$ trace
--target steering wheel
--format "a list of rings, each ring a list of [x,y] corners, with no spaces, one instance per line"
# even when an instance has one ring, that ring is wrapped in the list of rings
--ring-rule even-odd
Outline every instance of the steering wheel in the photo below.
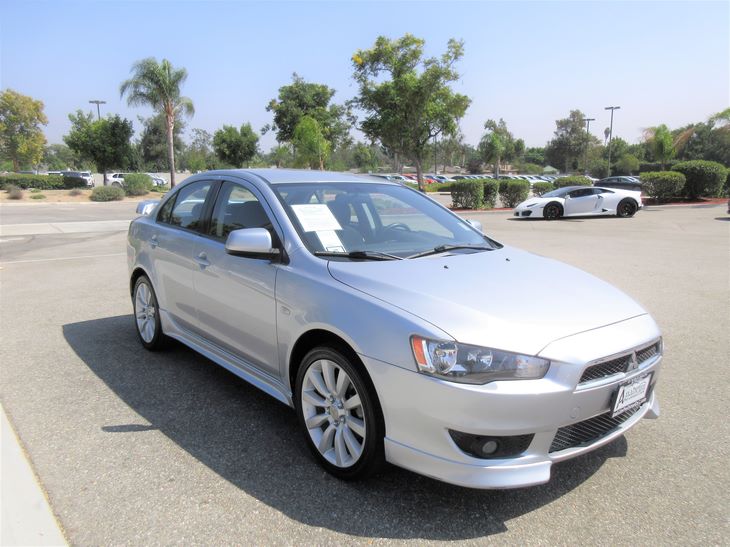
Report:
[[[412,231],[410,227],[409,226],[405,224],[400,222],[396,222],[383,227],[383,230],[399,230],[408,231],[408,232]]]

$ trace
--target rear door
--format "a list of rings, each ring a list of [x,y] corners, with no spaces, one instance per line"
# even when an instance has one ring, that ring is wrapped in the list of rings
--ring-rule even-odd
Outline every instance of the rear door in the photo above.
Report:
[[[149,241],[155,274],[157,279],[155,288],[161,308],[180,326],[188,330],[194,330],[197,326],[197,317],[194,300],[193,275],[198,266],[193,257],[193,251],[204,227],[205,212],[215,184],[213,181],[198,181],[184,187],[163,205],[159,213]]]

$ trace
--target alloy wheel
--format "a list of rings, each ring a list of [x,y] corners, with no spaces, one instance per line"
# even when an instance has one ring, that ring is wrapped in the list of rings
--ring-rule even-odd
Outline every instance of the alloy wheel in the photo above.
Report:
[[[301,407],[306,428],[311,439],[320,454],[330,463],[339,468],[347,468],[355,465],[362,455],[366,440],[367,430],[363,403],[353,381],[343,368],[331,360],[319,359],[310,365],[305,375],[301,391]]]
[[[156,304],[154,296],[149,286],[145,283],[139,283],[135,295],[135,314],[137,329],[143,341],[149,344],[153,341],[156,329]]]

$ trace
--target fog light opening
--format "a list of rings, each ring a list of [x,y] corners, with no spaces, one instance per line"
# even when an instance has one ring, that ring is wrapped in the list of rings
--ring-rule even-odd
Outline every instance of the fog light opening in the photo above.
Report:
[[[484,459],[508,458],[518,456],[527,450],[534,437],[534,434],[530,434],[511,436],[493,436],[477,435],[451,430],[448,433],[458,448],[466,454],[475,458]]]
[[[489,440],[481,445],[481,451],[483,454],[488,456],[494,454],[498,450],[499,446],[498,442],[494,440]]]

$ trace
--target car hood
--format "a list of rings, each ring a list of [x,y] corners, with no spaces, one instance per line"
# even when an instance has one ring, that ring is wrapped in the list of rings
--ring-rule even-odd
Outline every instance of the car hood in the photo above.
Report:
[[[328,265],[330,273],[336,280],[421,318],[439,328],[457,341],[534,355],[554,340],[621,321],[647,313],[640,305],[611,285],[574,267],[510,247],[497,250],[467,254],[440,255],[416,259],[371,262],[355,261],[346,262],[332,261]]]

